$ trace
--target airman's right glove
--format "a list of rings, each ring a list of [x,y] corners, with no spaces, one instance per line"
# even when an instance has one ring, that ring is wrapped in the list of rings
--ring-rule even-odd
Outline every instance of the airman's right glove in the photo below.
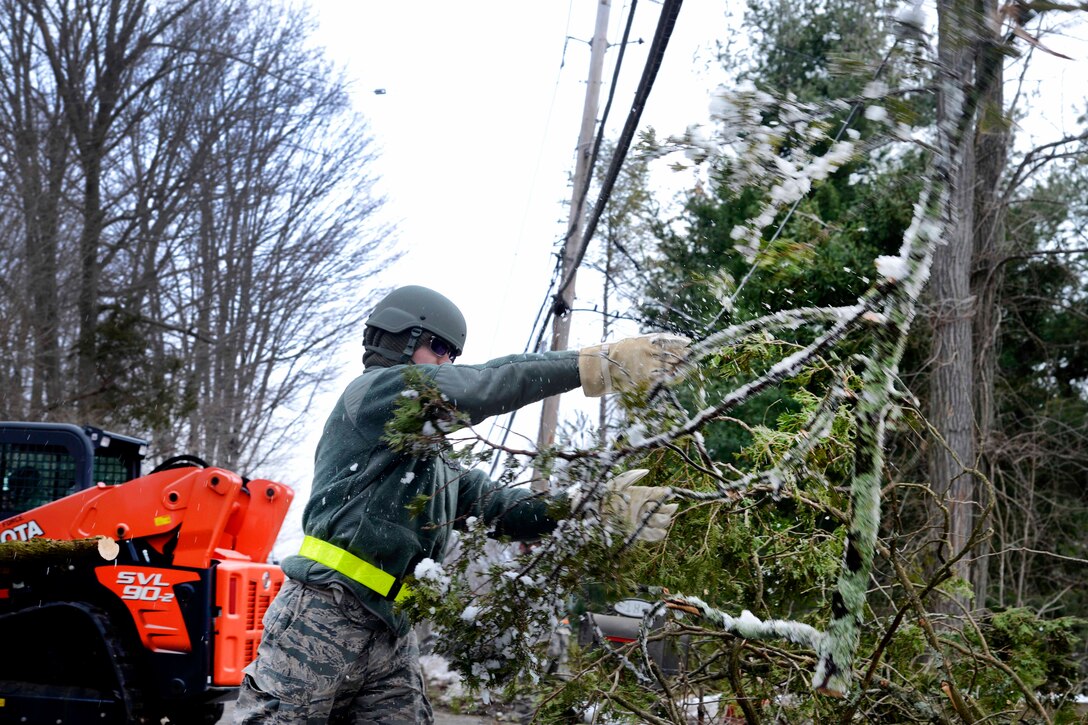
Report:
[[[633,390],[673,370],[684,360],[690,340],[683,336],[666,333],[655,333],[589,347],[581,349],[579,357],[579,375],[584,394],[589,397],[598,397],[614,392]]]

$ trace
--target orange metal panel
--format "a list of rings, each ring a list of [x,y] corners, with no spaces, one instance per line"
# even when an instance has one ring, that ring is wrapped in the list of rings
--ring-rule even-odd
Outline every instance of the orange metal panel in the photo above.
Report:
[[[246,484],[247,496],[240,496],[237,505],[232,511],[219,547],[236,551],[254,561],[263,562],[268,558],[294,495],[293,491],[283,484],[263,479],[253,479]]]
[[[174,590],[175,585],[200,579],[197,573],[166,568],[125,565],[107,565],[96,568],[95,573],[100,583],[113,592],[124,602],[132,616],[144,646],[151,651],[191,652],[191,643]]]
[[[255,657],[263,630],[263,618],[272,600],[280,589],[284,580],[283,572],[278,566],[231,560],[219,562],[216,572],[216,602],[221,615],[215,620],[212,679],[214,684],[222,686],[240,685],[243,675],[242,671]]]

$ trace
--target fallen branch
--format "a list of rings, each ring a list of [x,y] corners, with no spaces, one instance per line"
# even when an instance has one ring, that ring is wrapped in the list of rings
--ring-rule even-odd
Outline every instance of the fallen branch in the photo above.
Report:
[[[35,537],[25,541],[11,541],[0,543],[0,563],[8,564],[19,563],[35,563],[62,560],[98,558],[105,561],[113,561],[119,555],[119,547],[116,541],[108,537],[100,536],[86,539],[68,540],[60,540]]]
[[[711,607],[698,597],[673,594],[667,596],[665,603],[666,607],[699,616],[719,629],[730,632],[743,639],[756,640],[784,640],[814,649],[818,648],[825,635],[810,625],[790,620],[770,619],[762,620],[745,609],[738,618]]]

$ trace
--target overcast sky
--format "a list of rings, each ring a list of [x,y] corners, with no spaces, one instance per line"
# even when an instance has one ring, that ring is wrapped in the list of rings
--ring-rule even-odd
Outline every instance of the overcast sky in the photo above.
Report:
[[[424,284],[445,293],[462,307],[471,326],[464,360],[477,363],[523,347],[546,290],[554,262],[555,242],[564,234],[568,185],[581,116],[597,2],[589,0],[528,2],[506,0],[462,2],[376,2],[353,0],[314,0],[320,23],[317,39],[346,68],[353,83],[356,105],[369,120],[382,154],[378,169],[406,259],[379,277],[383,285]],[[723,35],[725,4],[716,0],[697,0],[684,6],[642,123],[678,132],[696,115],[706,114],[708,81],[700,75],[709,54],[697,59],[700,47]],[[661,7],[645,0],[638,5],[636,37],[647,42],[627,48],[621,76],[623,87],[612,107],[610,127],[614,138],[627,114]],[[619,43],[628,6],[616,1],[611,10],[609,42]],[[604,76],[609,81],[618,48],[608,51]]]

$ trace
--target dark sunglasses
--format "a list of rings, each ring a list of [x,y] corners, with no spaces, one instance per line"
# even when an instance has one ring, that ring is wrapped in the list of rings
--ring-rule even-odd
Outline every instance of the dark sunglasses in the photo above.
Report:
[[[452,363],[460,353],[460,352],[442,338],[432,335],[428,342],[428,346],[431,352],[440,357],[448,356]]]

